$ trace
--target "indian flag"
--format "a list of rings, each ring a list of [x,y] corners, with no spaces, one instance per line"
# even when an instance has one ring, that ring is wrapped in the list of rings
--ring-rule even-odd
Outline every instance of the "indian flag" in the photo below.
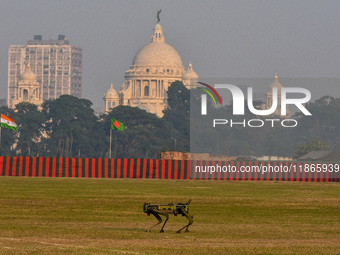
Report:
[[[1,127],[8,128],[12,130],[17,131],[17,125],[14,121],[14,120],[2,114],[1,113],[1,118],[0,125]]]

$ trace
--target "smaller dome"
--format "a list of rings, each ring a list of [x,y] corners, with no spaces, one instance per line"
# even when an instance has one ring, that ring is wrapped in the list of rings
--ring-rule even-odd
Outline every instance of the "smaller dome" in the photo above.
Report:
[[[21,80],[24,81],[36,81],[37,78],[35,74],[31,70],[30,64],[29,63],[26,67],[26,68],[25,72],[21,75]]]
[[[275,74],[274,81],[270,86],[269,89],[272,90],[272,88],[276,88],[280,89],[282,88],[282,84],[279,82],[277,74]]]
[[[183,73],[182,79],[185,80],[198,79],[198,77],[197,73],[193,70],[191,62],[191,60],[188,67],[188,70]]]
[[[162,26],[158,23],[156,24],[154,29],[157,30],[162,30]]]
[[[110,87],[105,95],[105,98],[119,98],[119,96],[116,90],[114,89],[113,88],[113,83],[111,83],[111,87]]]

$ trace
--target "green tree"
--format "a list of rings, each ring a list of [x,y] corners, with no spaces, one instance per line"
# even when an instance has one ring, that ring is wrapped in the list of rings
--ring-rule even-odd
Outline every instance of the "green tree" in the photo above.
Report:
[[[307,142],[307,143],[295,145],[296,151],[294,155],[294,158],[298,158],[312,151],[323,151],[329,149],[329,145],[327,143],[313,139],[313,140]]]
[[[176,139],[176,151],[189,152],[190,148],[190,91],[179,81],[174,81],[168,89],[167,93],[168,99],[168,106],[163,112],[164,114],[163,119],[170,123],[170,124],[176,131],[173,137]]]
[[[336,98],[329,96],[325,96],[312,103],[307,104],[307,109],[309,109],[312,114],[312,118],[307,116],[303,117],[303,121],[306,128],[308,128],[310,132],[310,136],[316,137],[320,140],[326,141],[333,148],[337,147],[340,148],[340,113],[340,98]]]
[[[37,106],[33,104],[27,102],[23,102],[16,105],[15,110],[15,117],[18,127],[18,137],[16,149],[17,154],[21,156],[39,156],[41,151],[41,140],[43,137],[43,127],[42,125],[45,121],[44,115],[39,111]]]
[[[173,136],[174,131],[164,119],[158,118],[155,114],[147,113],[146,111],[136,107],[122,106],[114,107],[108,114],[101,116],[102,122],[102,128],[106,137],[106,154],[108,157],[109,145],[109,137],[111,118],[115,118],[124,124],[126,130],[122,131],[112,130],[112,156],[134,158],[157,158],[157,153],[161,151],[163,147],[167,147],[168,143],[171,142],[171,136]]]
[[[47,136],[44,140],[46,152],[46,155],[56,155],[56,153],[61,157],[94,157],[98,155],[95,141],[97,137],[97,135],[94,129],[98,119],[94,114],[92,107],[91,109],[92,104],[89,100],[76,98],[76,97],[68,95],[61,95],[58,99],[54,100],[45,101],[43,105],[43,112],[48,119],[44,125]]]
[[[9,129],[3,128],[1,128],[1,139],[0,152],[0,156],[9,155],[13,155],[14,153],[11,149],[15,143],[16,134],[18,134],[16,132]],[[14,111],[6,106],[2,106],[1,108],[0,106],[0,113],[4,114],[5,115],[14,119],[15,118],[14,113]]]

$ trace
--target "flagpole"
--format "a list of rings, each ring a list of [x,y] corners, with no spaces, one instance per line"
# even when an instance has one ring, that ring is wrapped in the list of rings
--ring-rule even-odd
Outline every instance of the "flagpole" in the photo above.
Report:
[[[0,126],[0,153],[1,151],[1,124]]]
[[[110,127],[110,143],[109,156],[110,160],[111,158],[111,146],[112,134],[112,130]]]
[[[115,134],[115,145],[114,158],[117,158],[116,154],[117,142],[117,137]]]

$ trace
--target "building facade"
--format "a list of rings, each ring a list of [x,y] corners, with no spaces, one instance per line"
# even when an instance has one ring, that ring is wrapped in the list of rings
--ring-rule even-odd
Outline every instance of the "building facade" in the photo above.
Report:
[[[177,51],[171,46],[165,42],[165,38],[161,26],[158,21],[153,30],[153,34],[150,42],[142,47],[136,54],[129,69],[125,73],[125,81],[121,86],[119,94],[111,87],[104,96],[104,108],[106,112],[119,105],[124,105],[141,108],[160,117],[163,116],[163,111],[167,104],[167,91],[172,82],[178,81],[182,81],[187,88],[190,88],[193,82],[198,79],[198,74],[193,70],[191,62],[187,71],[183,66],[181,58]],[[117,96],[120,102],[117,105]]]
[[[40,86],[38,82],[37,83],[37,78],[35,74],[31,71],[30,64],[28,64],[25,71],[21,76],[21,78],[17,85],[17,92],[12,100],[12,102],[14,106],[19,103],[23,102],[27,102],[38,105],[39,106],[41,105],[43,101],[41,97],[40,90]]]
[[[272,107],[273,97],[273,88],[276,88],[277,90],[277,107],[273,114],[271,115],[280,116],[283,118],[287,118],[291,116],[290,111],[288,107],[288,105],[286,105],[286,115],[282,116],[281,113],[281,107],[282,109],[281,102],[281,95],[282,85],[279,81],[277,73],[276,75],[275,73],[274,80],[269,87],[269,89],[267,93],[266,94],[266,103],[264,108],[266,109],[270,109]]]
[[[82,48],[77,46],[71,46],[68,39],[63,35],[59,35],[57,40],[42,40],[42,35],[35,35],[33,40],[29,40],[26,45],[11,45],[9,49],[8,70],[8,105],[11,109],[15,107],[15,101],[19,94],[19,84],[22,75],[26,70],[26,66],[30,64],[30,69],[36,76],[36,80],[39,85],[39,98],[43,100],[55,99],[64,94],[72,95],[77,97],[81,97],[82,87]]]
[[[113,87],[113,83],[111,83],[111,87],[110,88],[104,96],[105,107],[105,111],[107,112],[111,109],[119,105],[119,94],[117,92]]]

